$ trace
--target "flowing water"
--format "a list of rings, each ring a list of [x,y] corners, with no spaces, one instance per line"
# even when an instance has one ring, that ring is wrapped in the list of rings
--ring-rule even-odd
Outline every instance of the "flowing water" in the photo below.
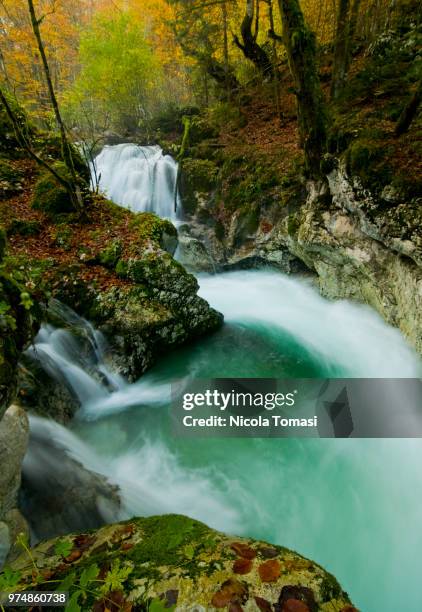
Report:
[[[187,514],[223,531],[266,539],[295,549],[333,571],[362,612],[416,611],[422,609],[422,591],[420,579],[422,472],[422,440],[342,439],[217,439],[187,440],[171,436],[168,417],[170,380],[194,377],[421,377],[421,363],[398,332],[385,324],[370,308],[342,301],[325,301],[307,281],[268,271],[244,271],[200,278],[201,294],[225,315],[225,326],[215,334],[172,353],[133,385],[112,373],[106,363],[107,350],[104,339],[89,324],[65,311],[63,317],[78,330],[77,338],[67,330],[44,327],[39,334],[33,356],[77,394],[83,406],[69,428],[33,416],[31,421],[39,442],[42,435],[91,470],[103,474],[120,487],[123,505],[117,518],[171,512]],[[116,157],[129,152],[125,147],[115,148]],[[82,329],[85,349],[78,350]],[[122,191],[110,196],[121,202]],[[30,448],[26,462],[33,461]],[[114,155],[111,146],[105,157]]]
[[[104,147],[91,166],[92,184],[98,183],[99,188],[107,197],[115,202],[136,212],[152,211],[162,217],[177,221],[180,206],[179,197],[177,191],[177,164],[171,156],[165,155],[159,145],[143,146],[127,143]]]

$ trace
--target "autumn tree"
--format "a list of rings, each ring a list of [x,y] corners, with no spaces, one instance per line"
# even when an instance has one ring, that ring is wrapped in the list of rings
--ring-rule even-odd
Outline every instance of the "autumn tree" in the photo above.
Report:
[[[70,175],[70,180],[66,180],[67,186],[67,190],[71,200],[76,210],[83,211],[83,201],[73,161],[71,148],[66,133],[66,129],[61,114],[59,106],[53,85],[50,71],[41,35],[40,26],[44,17],[38,18],[35,12],[33,0],[28,0],[28,5],[32,27],[41,59],[50,99],[60,134],[62,149],[62,156]]]
[[[228,60],[227,25],[227,0],[216,0],[210,3],[206,0],[169,0],[176,8],[173,24],[174,31],[178,42],[186,55],[194,60],[205,74],[213,80],[227,97],[240,87],[234,71]],[[218,56],[218,51],[223,50],[223,56],[221,60]]]
[[[242,39],[242,43],[236,34],[234,37],[234,42],[243,53],[247,59],[253,62],[260,72],[266,77],[274,77],[274,67],[270,57],[267,52],[257,41],[259,26],[259,1],[253,0],[246,0],[245,13],[240,28]]]
[[[65,108],[70,119],[75,123],[82,122],[89,127],[88,131],[95,133],[101,132],[111,127],[123,131],[133,131],[146,119],[158,97],[162,75],[160,67],[144,34],[145,28],[139,13],[117,11],[110,14],[102,13],[94,17],[90,25],[81,34],[79,53],[81,69],[74,82],[64,96]]]
[[[290,69],[293,77],[297,103],[299,132],[301,144],[304,149],[307,169],[310,175],[314,177],[320,177],[320,164],[322,156],[326,150],[327,134],[327,116],[318,74],[316,58],[316,45],[315,36],[307,26],[298,0],[278,0],[282,19],[284,42],[288,56]]]

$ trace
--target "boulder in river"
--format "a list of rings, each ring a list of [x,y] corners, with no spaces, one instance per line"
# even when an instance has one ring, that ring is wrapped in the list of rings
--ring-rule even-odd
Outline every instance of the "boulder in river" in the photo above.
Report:
[[[282,612],[344,612],[354,610],[349,598],[334,577],[317,564],[284,547],[271,545],[261,541],[224,535],[195,520],[179,515],[165,515],[146,518],[133,518],[126,522],[105,526],[92,533],[66,536],[59,540],[48,540],[33,548],[32,554],[41,576],[37,589],[43,589],[42,580],[64,580],[71,596],[83,610],[123,609],[128,610],[170,610],[182,612],[229,610],[233,612],[242,611],[278,610]],[[19,572],[20,578],[17,588],[34,588],[33,568],[25,553],[11,565],[13,570]]]

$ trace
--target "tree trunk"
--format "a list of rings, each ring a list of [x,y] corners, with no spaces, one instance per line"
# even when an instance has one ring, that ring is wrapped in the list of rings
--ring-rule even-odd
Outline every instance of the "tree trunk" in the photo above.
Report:
[[[403,109],[395,127],[395,131],[396,137],[406,132],[410,126],[417,113],[422,97],[422,80],[420,80],[417,86],[415,91],[410,99],[408,103]]]
[[[65,127],[61,115],[57,99],[55,94],[48,63],[43,44],[39,26],[42,20],[37,19],[33,2],[33,0],[28,0],[28,4],[32,27],[37,43],[42,62],[43,67],[48,89],[50,100],[60,132],[62,147],[62,151],[63,159],[70,173],[72,181],[70,185],[69,195],[76,210],[83,213],[84,207],[81,192],[78,181],[73,162],[71,150],[66,134]]]
[[[283,35],[291,72],[293,77],[297,102],[299,131],[301,144],[304,148],[306,165],[309,175],[315,178],[321,178],[320,164],[322,156],[326,151],[327,131],[327,116],[316,64],[316,49],[315,36],[306,25],[298,0],[279,0],[283,29]]]
[[[348,46],[346,56],[346,77],[350,66],[352,58],[352,54],[353,46],[355,40],[361,0],[354,0],[352,5],[350,17],[349,21],[348,34]]]
[[[333,99],[336,99],[344,86],[348,62],[347,58],[347,54],[350,47],[348,39],[349,37],[349,0],[339,0],[339,4],[334,56],[333,64],[331,88],[331,95]]]
[[[274,68],[274,76],[273,80],[274,90],[276,109],[278,119],[282,119],[281,112],[280,87],[279,84],[279,75],[277,67],[278,62],[277,51],[277,44],[275,36],[271,36],[272,40],[271,42],[272,46],[272,61]],[[268,0],[268,16],[270,27],[269,32],[274,33],[275,29],[273,7],[273,0]]]
[[[240,28],[243,42],[241,43],[238,37],[234,35],[234,43],[240,48],[247,59],[251,60],[262,74],[266,77],[272,78],[274,74],[274,69],[271,60],[266,52],[256,41],[256,39],[252,32],[252,28],[254,21],[254,0],[246,0],[246,11]]]
[[[227,6],[224,0],[221,6],[222,10],[223,24],[223,49],[224,65],[224,69],[226,73],[226,87],[227,97],[230,101],[231,95],[229,75],[230,71],[229,60],[228,35],[228,23]]]

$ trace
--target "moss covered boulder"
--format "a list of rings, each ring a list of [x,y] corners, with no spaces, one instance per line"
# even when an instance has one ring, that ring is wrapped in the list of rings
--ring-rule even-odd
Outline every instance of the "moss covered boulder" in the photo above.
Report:
[[[233,612],[245,611],[314,612],[357,612],[335,578],[315,563],[288,549],[259,541],[228,536],[213,530],[201,523],[181,515],[165,515],[148,518],[134,518],[126,522],[107,526],[90,533],[66,536],[60,539],[46,541],[31,550],[36,571],[27,552],[23,553],[12,565],[15,583],[12,590],[51,590],[53,584],[60,590],[69,591],[74,610],[89,611],[102,611],[106,610],[200,612],[226,610]]]
[[[180,172],[180,181],[179,186],[183,204],[184,211],[189,214],[193,214],[201,204],[201,201],[209,199],[217,187],[218,182],[219,168],[212,160],[186,158],[182,161]]]
[[[52,217],[65,213],[73,212],[74,208],[68,192],[49,171],[45,170],[41,175],[35,185],[32,203],[32,207],[43,212]],[[63,178],[70,181],[71,179],[69,172],[63,162],[55,162],[53,165],[54,170]]]
[[[222,315],[209,306],[198,294],[199,285],[195,277],[187,272],[172,256],[177,244],[177,232],[173,225],[151,213],[135,214],[104,200],[92,206],[91,213],[97,220],[97,224],[66,225],[68,232],[64,257],[46,269],[43,279],[52,296],[71,307],[80,315],[88,319],[106,335],[110,348],[110,358],[117,369],[132,381],[137,378],[163,354],[172,348],[195,339],[220,327],[223,321]],[[25,397],[36,398],[39,394],[36,389]],[[42,380],[37,373],[26,380]],[[39,390],[43,397],[44,381]],[[57,251],[57,240],[55,240],[54,255]]]

